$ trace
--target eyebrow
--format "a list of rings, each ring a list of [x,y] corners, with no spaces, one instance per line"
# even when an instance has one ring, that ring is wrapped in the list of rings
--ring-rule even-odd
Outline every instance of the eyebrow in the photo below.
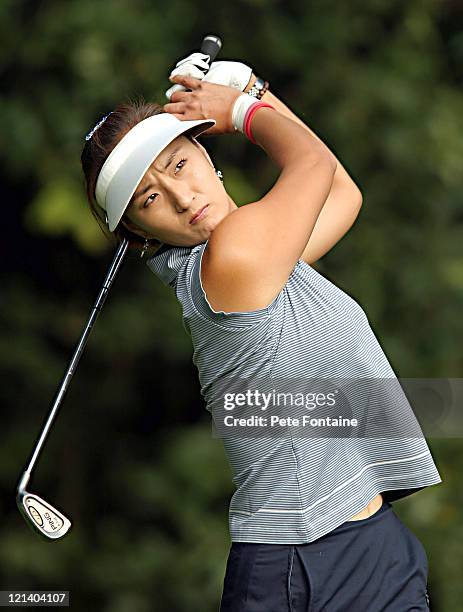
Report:
[[[180,143],[168,156],[166,162],[163,168],[165,172],[171,164],[175,156],[183,146]],[[132,198],[131,205],[133,204],[151,188],[151,184],[148,184],[144,189],[139,192],[134,194]]]

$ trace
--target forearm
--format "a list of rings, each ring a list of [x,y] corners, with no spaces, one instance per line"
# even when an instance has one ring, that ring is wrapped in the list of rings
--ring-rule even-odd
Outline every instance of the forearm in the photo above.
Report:
[[[263,96],[261,100],[272,105],[277,111],[300,125],[322,143],[320,138],[279,99],[271,92],[268,90]],[[337,165],[333,181],[333,185],[340,182],[355,184],[354,182],[340,162],[336,157],[333,152],[330,153],[335,157]],[[256,76],[253,72],[250,80],[244,91],[246,93],[251,89],[256,79]]]

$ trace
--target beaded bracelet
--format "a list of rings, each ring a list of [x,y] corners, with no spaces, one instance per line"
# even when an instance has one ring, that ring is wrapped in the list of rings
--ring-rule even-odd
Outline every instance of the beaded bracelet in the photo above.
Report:
[[[260,91],[259,94],[259,99],[262,99],[263,95],[268,91],[269,87],[269,82],[267,81],[265,81],[264,85]]]
[[[260,77],[256,76],[256,80],[250,90],[246,92],[248,95],[260,100],[267,91],[269,87],[269,82],[264,80]]]

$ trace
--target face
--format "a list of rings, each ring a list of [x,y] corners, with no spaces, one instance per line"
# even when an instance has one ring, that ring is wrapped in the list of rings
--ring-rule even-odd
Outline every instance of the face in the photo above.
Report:
[[[122,221],[129,230],[145,238],[156,238],[162,242],[176,246],[194,246],[207,240],[220,221],[237,207],[225,190],[221,181],[217,176],[212,162],[207,152],[200,143],[191,141],[182,134],[169,144],[152,163],[137,187],[130,203],[126,210],[126,220]],[[206,211],[195,221],[191,222],[194,215],[206,205]]]

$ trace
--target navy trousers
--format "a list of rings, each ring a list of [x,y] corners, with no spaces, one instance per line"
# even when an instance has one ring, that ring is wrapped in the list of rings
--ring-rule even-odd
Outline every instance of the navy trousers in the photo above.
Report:
[[[269,544],[232,542],[227,563],[220,612],[420,612],[429,610],[429,596],[427,591],[428,561],[425,550],[419,539],[397,516],[389,502],[384,501],[380,509],[368,518],[356,521],[347,521],[316,541],[304,544]]]

